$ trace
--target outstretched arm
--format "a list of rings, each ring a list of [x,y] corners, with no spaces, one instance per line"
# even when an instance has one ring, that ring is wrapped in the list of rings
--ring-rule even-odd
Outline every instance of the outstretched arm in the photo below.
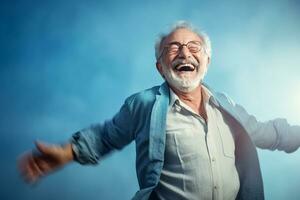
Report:
[[[110,120],[108,120],[103,123],[96,124],[75,133],[72,137],[69,143],[63,146],[59,145],[47,145],[37,142],[36,147],[38,151],[31,151],[23,154],[20,158],[18,162],[21,173],[28,182],[35,182],[41,177],[46,175],[62,167],[73,160],[83,164],[97,164],[98,160],[113,150],[122,148],[133,140],[135,136],[132,127],[132,116],[128,105],[131,103],[131,99],[127,99],[125,103],[117,114]]]
[[[235,107],[239,114],[239,116],[243,124],[250,136],[255,145],[260,148],[265,149],[275,150],[275,149],[287,152],[288,153],[295,151],[299,148],[300,144],[300,126],[292,125],[289,124],[286,119],[278,118],[264,122],[259,121],[252,115],[248,114],[246,110],[240,105],[236,104]]]
[[[223,104],[230,112],[239,121],[249,134],[252,140],[256,146],[263,149],[276,150],[280,150],[284,151],[288,153],[292,152],[296,150],[300,147],[300,126],[293,126],[288,123],[286,119],[280,118],[275,119],[264,122],[258,121],[254,116],[249,114],[241,105],[237,104],[231,99],[226,95],[222,93],[219,93],[218,96],[224,104]]]
[[[127,99],[124,104],[116,115],[110,120],[108,120],[103,123],[94,124],[89,127],[75,133],[72,137],[71,141],[74,154],[75,158],[74,159],[81,164],[96,164],[106,155],[112,151],[122,149],[126,145],[133,141],[135,137],[133,128],[132,116],[129,107],[131,100]]]

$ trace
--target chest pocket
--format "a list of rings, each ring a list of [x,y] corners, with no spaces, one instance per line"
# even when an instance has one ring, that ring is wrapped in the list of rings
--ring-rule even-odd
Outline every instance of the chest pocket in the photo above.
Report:
[[[216,121],[221,141],[222,147],[223,152],[224,156],[231,158],[235,158],[235,146],[234,139],[232,133],[232,132],[229,126],[223,118],[222,114],[217,110],[215,113]]]

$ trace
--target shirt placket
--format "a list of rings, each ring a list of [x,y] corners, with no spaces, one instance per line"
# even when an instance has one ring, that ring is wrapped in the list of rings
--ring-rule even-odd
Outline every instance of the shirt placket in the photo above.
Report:
[[[218,165],[219,160],[217,160],[218,155],[216,143],[214,136],[215,128],[213,125],[215,119],[211,112],[210,108],[208,104],[207,103],[205,107],[207,115],[206,134],[206,143],[211,166],[212,179],[213,195],[212,193],[213,200],[221,200],[222,196],[220,195],[221,187],[220,183],[221,183],[219,170]]]
[[[220,172],[219,167],[219,158],[217,161],[218,155],[217,146],[215,137],[214,133],[216,132],[215,125],[217,124],[214,124],[216,119],[214,117],[209,102],[205,103],[205,108],[207,115],[207,121],[205,122],[204,118],[201,116],[197,114],[189,108],[183,105],[176,105],[176,110],[180,112],[181,108],[187,110],[203,125],[205,134],[205,142],[210,163],[210,175],[211,179],[212,195],[212,200],[222,200],[222,188]]]

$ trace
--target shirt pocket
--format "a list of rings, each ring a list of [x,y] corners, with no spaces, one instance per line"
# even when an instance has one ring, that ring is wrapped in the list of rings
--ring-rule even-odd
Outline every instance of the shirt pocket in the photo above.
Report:
[[[231,158],[235,158],[235,145],[233,137],[231,131],[228,126],[224,123],[220,123],[222,124],[218,124],[219,133],[221,141],[223,153],[225,157]]]

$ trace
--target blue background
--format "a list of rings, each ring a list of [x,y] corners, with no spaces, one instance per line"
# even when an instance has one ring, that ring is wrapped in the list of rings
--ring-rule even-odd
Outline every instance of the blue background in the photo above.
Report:
[[[35,186],[26,185],[20,178],[16,166],[16,159],[24,151],[34,147],[33,141],[38,139],[53,143],[62,143],[70,138],[72,133],[95,122],[100,122],[111,117],[116,113],[126,97],[133,93],[161,83],[162,80],[155,68],[154,42],[160,32],[177,20],[187,20],[206,31],[211,36],[213,51],[212,62],[205,81],[217,91],[224,91],[258,118],[263,121],[277,117],[286,117],[291,124],[300,124],[300,55],[300,4],[298,0],[206,1],[158,1],[78,1],[33,1],[0,1],[0,112],[1,159],[0,186],[0,199],[73,199],[130,199],[138,189],[135,171],[135,151],[133,143],[121,151],[112,155],[98,165],[83,167],[75,163],[44,179]],[[266,200],[300,199],[300,151],[291,154],[259,150],[260,158],[265,187]]]

